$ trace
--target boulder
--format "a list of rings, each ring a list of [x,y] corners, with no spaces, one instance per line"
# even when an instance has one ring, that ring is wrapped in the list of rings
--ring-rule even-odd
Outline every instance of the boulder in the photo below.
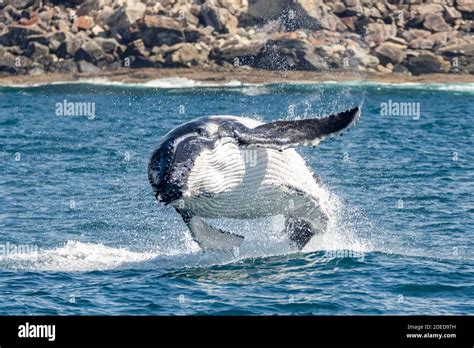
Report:
[[[409,42],[417,39],[421,39],[429,37],[431,34],[431,32],[426,30],[420,29],[410,29],[408,30],[407,30],[402,33],[402,37],[407,41]]]
[[[150,11],[149,7],[146,13],[150,15],[157,14],[161,14],[166,13],[167,16],[179,20],[182,24],[184,26],[192,25],[196,27],[199,26],[200,18],[201,6],[196,4],[192,4],[184,2],[178,3],[171,7],[169,11],[161,8],[159,9],[154,8]],[[155,4],[155,6],[161,6],[156,4]]]
[[[235,58],[247,56],[253,56],[257,54],[263,46],[264,42],[257,40],[251,40],[236,35],[233,39],[226,42],[223,46],[219,48],[217,55],[221,59],[231,60]]]
[[[314,48],[308,46],[303,52],[305,53],[301,56],[297,66],[295,67],[298,69],[317,71],[321,72],[322,71],[328,71],[330,67],[326,58],[319,55],[315,53]]]
[[[29,26],[15,25],[10,25],[6,33],[0,36],[0,44],[6,46],[18,46],[26,48],[28,41],[28,37],[34,35],[39,35],[44,32],[36,25]]]
[[[468,72],[470,74],[474,74],[474,63],[472,63],[466,66],[467,73]]]
[[[80,48],[82,44],[82,40],[75,35],[69,32],[64,33],[60,33],[56,34],[50,38],[51,43],[57,42],[59,45],[55,50],[56,55],[61,58],[71,58],[75,56],[77,52]]]
[[[116,12],[112,9],[112,7],[106,5],[102,7],[101,7],[100,11],[98,11],[97,15],[95,18],[95,23],[103,27],[107,26],[110,19]]]
[[[474,20],[464,20],[460,22],[459,26],[459,30],[464,32],[469,33],[474,32]],[[458,21],[460,21],[459,19]]]
[[[37,2],[37,0],[8,0],[8,2],[6,3],[10,4],[17,9],[25,9],[31,6]]]
[[[87,73],[89,74],[99,72],[101,69],[89,62],[82,60],[80,60],[77,64],[79,72],[83,73]]]
[[[33,66],[28,72],[29,75],[36,76],[43,75],[45,72],[43,68],[44,67],[38,66]]]
[[[337,14],[341,14],[345,12],[346,8],[343,2],[336,2],[332,3],[328,3],[328,6],[330,6],[333,12]]]
[[[448,40],[448,33],[446,32],[439,32],[431,35],[429,38],[433,43],[434,49],[438,49],[440,47],[445,46]]]
[[[32,35],[28,37],[29,42],[37,42],[43,45],[48,46],[50,42],[50,38],[49,35],[43,34],[39,34],[41,35]]]
[[[132,56],[131,58],[130,56],[130,67],[135,68],[162,68],[164,65],[165,60],[160,56],[153,56],[149,57],[135,56],[137,57]]]
[[[434,45],[434,43],[429,37],[427,38],[420,38],[410,41],[409,46],[410,48],[417,49],[432,49]]]
[[[164,16],[150,16],[146,15],[140,27],[142,40],[148,46],[160,46],[164,44],[169,46],[184,42],[185,38],[182,25],[178,20]]]
[[[119,7],[107,21],[107,23],[112,32],[114,36],[116,32],[121,34],[127,30],[132,24],[136,23],[139,19],[143,17],[146,9],[146,5],[138,0],[125,0],[124,6]]]
[[[332,13],[331,8],[322,1],[318,0],[296,0],[291,2],[290,3],[290,10],[294,11],[292,20],[295,29],[297,28],[313,30],[324,29],[335,31],[345,31],[345,26],[337,16]],[[348,0],[346,3],[346,9],[350,5],[354,4],[359,1]]]
[[[57,56],[57,51],[62,43],[66,40],[66,33],[70,34],[68,35],[72,35],[72,34],[68,32],[56,31],[51,34],[47,35],[45,39],[46,40],[44,44],[47,44],[51,51],[55,53]],[[31,39],[29,40],[37,41],[36,37],[30,37]],[[43,39],[40,39],[41,44]]]
[[[75,56],[75,60],[85,60],[89,62],[96,63],[101,60],[105,59],[105,53],[100,45],[93,39],[89,39],[82,43],[81,47],[77,52]]]
[[[53,54],[45,53],[39,51],[42,50],[37,48],[37,51],[30,57],[32,61],[33,62],[37,63],[41,66],[47,67],[59,60],[58,59],[58,57]]]
[[[75,73],[79,70],[75,61],[71,59],[66,59],[68,60],[60,60],[54,63],[48,67],[48,71],[56,72],[65,74],[68,73]]]
[[[474,11],[474,2],[471,0],[456,0],[456,9],[462,12],[473,13]]]
[[[393,9],[387,1],[374,1],[373,3],[374,5],[380,13],[383,18],[385,18],[391,15],[393,15],[394,12]]]
[[[192,44],[188,43],[183,43],[178,45],[179,46],[175,51],[170,54],[169,61],[172,66],[186,66],[188,67],[196,65],[201,62],[208,57],[203,57],[200,53]]]
[[[388,63],[397,64],[401,63],[406,57],[406,51],[405,53],[406,46],[401,45],[393,43],[383,43],[374,50],[377,56],[382,64],[387,65]]]
[[[218,7],[214,1],[207,0],[201,7],[201,14],[206,25],[212,26],[217,31],[223,33],[228,33],[235,34],[237,30],[238,22],[237,18],[233,15],[227,9],[222,7]]]
[[[98,36],[106,36],[105,30],[99,25],[94,25],[91,29],[92,34],[97,37]]]
[[[26,50],[25,51],[26,56],[35,60],[36,60],[44,56],[50,55],[49,54],[49,47],[47,46],[34,41],[30,41],[32,42],[29,42]]]
[[[462,18],[462,16],[461,12],[460,12],[453,7],[445,5],[444,8],[444,16],[445,20],[449,23],[453,23],[456,19]]]
[[[445,73],[449,71],[451,67],[450,63],[445,61],[442,57],[436,55],[430,52],[426,52],[417,56],[411,57],[408,60],[405,64],[410,72],[414,75],[417,75],[433,73]]]
[[[356,42],[350,41],[347,45],[347,49],[344,53],[344,57],[348,57],[348,64],[353,67],[361,65],[365,67],[374,67],[378,65],[381,61],[375,56],[371,55],[369,51],[363,48]]]
[[[99,1],[89,0],[85,2],[77,9],[77,10],[75,15],[79,17],[81,16],[85,16],[90,15],[92,11],[96,10],[99,6]],[[103,7],[103,3],[102,6],[99,7]]]
[[[407,41],[402,38],[393,36],[388,38],[387,38],[386,42],[389,42],[401,45],[406,46],[408,45]]]
[[[35,13],[33,13],[28,16],[29,17],[24,17],[19,20],[18,23],[18,24],[26,26],[30,26],[32,25],[40,22],[40,17]]]
[[[80,16],[75,19],[74,24],[79,30],[87,30],[91,28],[94,24],[93,20],[91,17],[87,16]]]
[[[346,9],[345,14],[350,15],[355,15],[359,14],[363,12],[363,8],[359,0],[344,0],[345,7]]]
[[[4,47],[0,47],[0,72],[5,72],[11,74],[15,74],[19,72],[20,68],[17,63],[16,56],[9,52]]]
[[[446,55],[453,56],[463,55],[467,56],[474,57],[474,43],[466,43],[464,44],[456,44],[443,47],[439,49],[439,52]]]
[[[120,55],[124,52],[126,48],[124,45],[120,45],[114,38],[103,38],[99,37],[94,39],[102,48],[105,53],[119,56]]]
[[[358,18],[357,16],[351,16],[349,17],[342,17],[341,20],[344,25],[351,31],[356,31],[357,27],[356,22],[357,24]]]
[[[382,43],[391,36],[391,29],[390,25],[385,24],[382,22],[378,22],[376,23],[370,23],[365,26],[365,32],[364,39],[368,46],[372,48]]]
[[[379,73],[386,74],[390,74],[392,73],[392,69],[388,68],[389,67],[385,67],[382,65],[378,65],[376,68]]]
[[[129,43],[125,52],[125,55],[134,55],[140,57],[149,57],[150,53],[146,50],[145,45],[142,39],[138,39]]]
[[[239,16],[244,12],[248,11],[248,0],[219,0],[220,5],[225,8],[229,10],[234,16]]]
[[[38,10],[38,15],[41,20],[45,22],[49,22],[53,19],[54,15],[54,9],[49,7],[43,6],[44,7]]]
[[[191,26],[184,29],[184,34],[186,43],[187,42],[195,42],[203,38],[207,35],[209,35],[203,29],[192,26]]]
[[[5,72],[11,74],[24,74],[30,69],[32,65],[32,61],[28,58],[22,55],[17,55],[9,48],[0,47],[0,72]]]
[[[416,7],[418,14],[424,18],[426,15],[431,14],[442,13],[444,9],[443,5],[435,3],[431,3],[427,4],[423,4],[417,7]]]
[[[366,6],[364,4],[363,11],[363,15],[366,17],[374,18],[375,19],[382,18],[382,16],[380,12],[376,7]]]
[[[441,13],[435,13],[433,14],[428,14],[426,15],[424,20],[423,25],[426,29],[436,32],[441,32],[448,31],[451,29],[450,27],[445,21]]]

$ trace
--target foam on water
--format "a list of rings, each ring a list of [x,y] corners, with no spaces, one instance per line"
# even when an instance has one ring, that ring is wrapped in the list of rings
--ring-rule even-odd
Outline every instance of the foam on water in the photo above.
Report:
[[[233,80],[221,84],[217,83],[207,83],[190,79],[183,77],[171,77],[167,78],[155,79],[144,82],[125,82],[113,81],[106,78],[95,78],[81,79],[74,81],[61,81],[27,84],[5,84],[0,86],[16,88],[30,88],[41,87],[51,85],[63,85],[84,84],[100,86],[136,88],[147,88],[170,89],[202,88],[217,87],[221,88],[230,87],[240,87],[246,85],[250,86],[254,84],[244,84],[239,81]]]
[[[38,252],[30,253],[9,255],[8,258],[0,258],[0,262],[6,268],[11,270],[32,271],[63,271],[67,272],[88,271],[112,269],[118,268],[126,263],[141,262],[152,259],[160,254],[153,252],[135,252],[131,251],[126,248],[115,248],[107,246],[103,244],[87,243],[71,240],[63,246],[53,249],[39,250]]]
[[[412,82],[399,83],[387,82],[380,82],[360,80],[342,81],[332,81],[325,81],[322,83],[328,85],[351,86],[357,86],[378,87],[383,88],[406,89],[426,90],[439,91],[448,91],[469,92],[474,93],[474,83],[434,83]]]
[[[43,83],[23,84],[8,84],[0,85],[0,87],[21,88],[33,88],[51,85],[60,85],[83,84],[114,87],[137,88],[178,89],[207,88],[228,88],[240,90],[243,94],[253,96],[271,93],[271,86],[281,85],[281,83],[246,83],[236,80],[232,80],[224,83],[206,82],[199,81],[183,77],[170,77],[168,78],[155,79],[144,82],[126,82],[112,81],[106,78],[97,78],[81,79],[74,81],[59,81]],[[317,81],[290,81],[283,83],[288,86],[307,86],[312,87],[320,85],[336,85],[350,87],[359,87],[363,86],[370,87],[425,90],[432,91],[448,91],[474,93],[474,83],[435,83],[413,82],[398,83],[369,81],[365,80],[352,80],[342,81],[328,80],[323,82]]]
[[[283,215],[255,220],[225,220],[219,219],[210,221],[214,226],[238,233],[245,236],[245,240],[240,249],[229,253],[209,252],[203,253],[197,245],[188,234],[181,245],[165,248],[156,246],[142,250],[131,250],[132,241],[129,246],[117,247],[108,246],[101,243],[92,243],[74,240],[69,240],[63,245],[55,248],[39,250],[38,252],[9,255],[7,259],[0,257],[0,268],[16,271],[86,272],[119,269],[175,269],[193,267],[206,267],[231,263],[247,259],[286,255],[296,252],[290,247],[287,235],[283,232],[284,228],[284,220]],[[312,239],[303,252],[347,250],[357,252],[371,252],[373,248],[370,242],[359,238],[357,234],[357,226],[350,222],[344,208],[337,195],[331,194],[329,198],[329,211],[330,221],[327,232]],[[177,232],[168,228],[165,233],[172,235]],[[333,258],[333,253],[328,253],[328,259]]]

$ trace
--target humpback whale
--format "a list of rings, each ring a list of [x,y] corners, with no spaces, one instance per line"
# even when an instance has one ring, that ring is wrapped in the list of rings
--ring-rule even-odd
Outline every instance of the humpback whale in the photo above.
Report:
[[[360,116],[360,106],[339,113],[318,118],[263,123],[250,118],[231,116],[211,116],[198,118],[178,126],[165,135],[152,154],[148,164],[148,177],[157,201],[172,207],[180,214],[192,237],[203,250],[222,251],[236,250],[245,239],[240,235],[212,227],[203,219],[210,218],[253,219],[270,216],[281,215],[285,216],[285,231],[288,235],[291,245],[300,250],[305,246],[314,235],[325,232],[328,222],[328,193],[312,170],[307,166],[303,157],[296,152],[295,148],[301,146],[317,146],[322,140],[342,133],[353,126]]]

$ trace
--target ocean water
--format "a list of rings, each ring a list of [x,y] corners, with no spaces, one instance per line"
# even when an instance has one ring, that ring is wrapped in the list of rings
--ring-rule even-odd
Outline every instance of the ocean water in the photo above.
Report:
[[[474,85],[348,83],[247,85],[236,82],[217,88],[183,79],[167,79],[141,85],[90,81],[66,84],[0,87],[0,315],[247,315],[474,314],[474,143]],[[188,235],[185,226],[175,212],[159,204],[154,198],[146,174],[147,162],[160,137],[175,126],[199,116],[222,114],[246,116],[266,121],[319,116],[358,105],[363,101],[362,118],[353,130],[341,137],[325,141],[317,148],[298,149],[331,193],[332,217],[328,232],[312,241],[301,253],[290,252],[286,237],[279,233],[283,220],[279,217],[250,221],[213,221],[247,237],[238,254],[203,253]],[[89,115],[62,116],[57,105],[67,102],[84,103],[91,107]],[[402,116],[393,108],[400,103],[410,103]]]

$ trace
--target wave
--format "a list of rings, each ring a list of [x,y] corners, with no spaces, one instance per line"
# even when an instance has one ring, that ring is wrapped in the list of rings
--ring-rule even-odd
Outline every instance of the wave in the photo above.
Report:
[[[79,84],[95,86],[130,88],[179,89],[188,89],[211,88],[234,89],[241,92],[246,95],[252,96],[271,93],[273,87],[285,86],[299,88],[312,88],[316,86],[331,86],[354,87],[378,88],[438,91],[474,93],[474,83],[433,83],[411,82],[400,83],[371,81],[363,80],[353,80],[337,81],[333,80],[321,81],[299,81],[256,83],[244,83],[238,80],[234,80],[222,83],[197,81],[183,77],[173,77],[169,78],[156,79],[144,82],[124,82],[114,81],[104,78],[81,79],[74,81],[60,81],[44,83],[28,84],[6,84],[0,85],[0,89],[5,88],[22,89],[43,87],[59,85],[75,85]]]
[[[239,250],[232,253],[212,252],[203,253],[188,233],[177,245],[172,243],[167,246],[153,246],[136,250],[131,250],[132,242],[124,247],[113,247],[102,244],[70,240],[61,246],[49,249],[36,250],[30,253],[21,253],[0,257],[0,268],[15,271],[30,271],[79,272],[102,271],[120,269],[181,269],[201,267],[208,267],[233,263],[244,260],[255,259],[294,254],[296,251],[290,247],[287,235],[283,233],[285,221],[282,215],[254,220],[213,219],[209,221],[213,226],[230,231],[236,231],[245,236],[245,240]],[[327,232],[319,236],[315,236],[303,250],[304,254],[309,254],[322,251],[324,260],[352,256],[357,257],[373,250],[369,242],[357,236],[355,228],[361,229],[360,224],[354,223],[345,216],[349,213],[344,210],[336,195],[330,195],[329,200],[329,209],[330,221]],[[175,230],[169,230],[164,233],[175,234]]]
[[[96,86],[103,86],[133,88],[146,88],[169,89],[201,88],[220,87],[218,88],[233,87],[240,87],[246,85],[253,85],[251,84],[243,84],[242,82],[234,80],[224,83],[212,83],[199,81],[181,77],[172,77],[168,78],[156,79],[144,82],[126,82],[114,81],[104,78],[97,78],[81,79],[74,81],[59,81],[38,83],[26,84],[6,84],[0,85],[0,88],[19,88],[17,89],[33,88],[62,85],[75,85],[80,84]]]
[[[127,263],[142,262],[149,260],[159,255],[155,252],[135,252],[131,251],[126,248],[114,248],[101,244],[89,243],[85,243],[77,241],[68,241],[65,245],[54,249],[40,250],[28,253],[19,253],[0,259],[2,267],[10,270],[29,271],[56,271],[73,272],[103,270],[119,268]]]
[[[399,83],[385,82],[363,81],[326,81],[325,84],[332,84],[352,86],[360,86],[385,88],[418,90],[437,91],[446,91],[465,92],[469,92],[474,93],[474,83],[433,83],[411,82]]]

